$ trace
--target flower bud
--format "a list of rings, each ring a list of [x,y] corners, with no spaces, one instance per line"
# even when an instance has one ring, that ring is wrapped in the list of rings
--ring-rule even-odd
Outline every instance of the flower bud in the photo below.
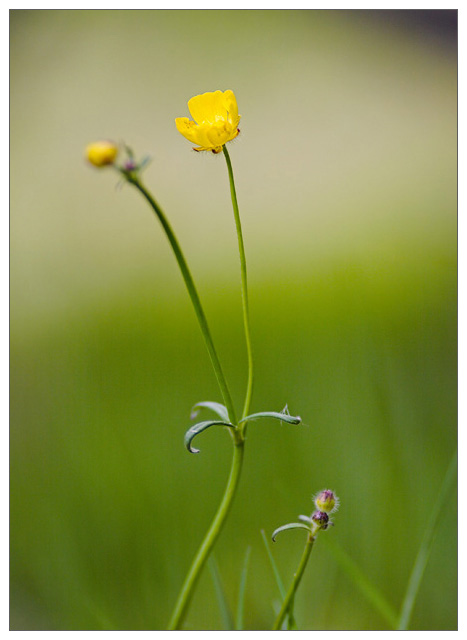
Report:
[[[128,172],[136,171],[138,169],[138,165],[135,161],[134,159],[129,159],[125,161],[123,165],[123,169]]]
[[[330,513],[338,509],[339,504],[339,500],[333,491],[325,489],[316,496],[315,500],[315,504],[318,509],[323,512]]]
[[[311,517],[314,523],[320,527],[321,528],[326,529],[329,521],[329,517],[327,513],[323,511],[315,511],[312,515]]]
[[[97,167],[101,167],[113,164],[118,154],[118,148],[112,141],[99,141],[90,144],[87,146],[85,151],[87,160],[93,165]]]

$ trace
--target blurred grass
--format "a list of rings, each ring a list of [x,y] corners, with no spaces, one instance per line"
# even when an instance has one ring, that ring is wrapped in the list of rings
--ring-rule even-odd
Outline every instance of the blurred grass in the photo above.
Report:
[[[261,422],[250,426],[244,474],[232,513],[215,551],[228,601],[234,606],[239,588],[239,564],[248,544],[252,547],[244,620],[245,629],[270,629],[277,592],[260,535],[312,509],[311,493],[330,485],[342,499],[332,535],[396,608],[400,605],[428,518],[457,440],[456,111],[456,57],[449,39],[365,12],[12,11],[11,20],[11,629],[163,629],[186,571],[223,491],[231,449],[223,431],[204,433],[200,456],[190,456],[182,445],[191,407],[197,400],[220,400],[199,331],[172,256],[149,210],[128,187],[115,192],[115,177],[83,167],[82,147],[94,137],[122,138],[140,152],[154,155],[146,179],[173,222],[192,266],[236,401],[240,404],[246,380],[236,249],[225,167],[213,157],[192,154],[173,126],[173,117],[186,114],[186,100],[197,92],[234,88],[243,117],[241,139],[231,148],[249,265],[252,330],[258,378],[252,410],[281,410],[286,403],[309,427]],[[294,606],[303,629],[383,629],[385,624],[318,543]],[[457,563],[456,500],[451,496],[414,609],[413,629],[455,629],[457,625]],[[204,572],[187,621],[187,628],[221,628],[211,577]],[[288,583],[302,549],[285,537],[274,549],[283,580]]]

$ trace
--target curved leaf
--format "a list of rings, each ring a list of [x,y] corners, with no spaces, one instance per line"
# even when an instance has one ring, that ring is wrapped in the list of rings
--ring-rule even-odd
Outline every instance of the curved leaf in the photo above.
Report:
[[[301,424],[301,416],[292,416],[288,414],[280,412],[260,412],[258,413],[252,414],[242,419],[239,423],[247,422],[261,418],[270,418],[277,419],[283,422],[290,424]]]
[[[235,428],[231,423],[224,421],[206,421],[195,424],[185,433],[184,443],[189,452],[194,453],[199,453],[199,449],[192,448],[191,443],[195,436],[212,426],[219,425]]]
[[[305,524],[300,522],[300,523],[296,522],[298,523],[290,523],[282,526],[278,528],[273,532],[272,537],[272,541],[275,542],[275,539],[278,533],[289,529],[299,528],[306,529],[310,534],[310,527]]]
[[[190,418],[194,419],[198,416],[200,408],[206,408],[211,410],[219,416],[222,420],[229,421],[229,417],[227,409],[223,404],[217,402],[211,401],[203,401],[195,404],[192,408]]]
[[[300,521],[308,523],[311,525],[312,521],[311,517],[304,515],[299,515],[298,518]]]

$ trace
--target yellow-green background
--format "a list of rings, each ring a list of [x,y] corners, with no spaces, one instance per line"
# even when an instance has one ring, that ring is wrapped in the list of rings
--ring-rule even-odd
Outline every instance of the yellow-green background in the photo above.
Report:
[[[174,225],[192,268],[237,405],[242,401],[246,377],[236,241],[224,157],[195,153],[174,127],[174,117],[187,115],[187,99],[203,91],[234,89],[242,116],[240,137],[229,147],[236,177],[249,268],[252,330],[257,374],[253,410],[281,410],[286,403],[308,425],[296,427],[263,421],[250,425],[242,485],[215,552],[230,603],[235,606],[242,555],[252,545],[251,568],[247,589],[246,628],[270,629],[278,593],[260,535],[311,511],[313,492],[331,486],[342,499],[330,533],[398,608],[433,504],[456,443],[456,165],[457,68],[454,12],[260,11],[15,11],[11,13],[11,622],[13,629],[163,629],[186,571],[223,491],[231,453],[228,435],[214,429],[199,437],[200,456],[189,455],[182,445],[191,406],[200,399],[220,400],[202,338],[168,243],[147,205],[131,187],[116,188],[116,174],[86,166],[82,151],[88,142],[106,137],[131,144],[139,156],[153,156],[144,177]],[[339,568],[324,539],[319,541],[296,601],[296,617],[302,629],[386,629],[386,624]],[[457,624],[457,563],[456,494],[443,507],[442,521],[414,612],[412,629],[455,629]],[[204,572],[185,627],[219,629],[221,623],[208,570]],[[301,553],[304,532],[290,532],[280,537],[273,550],[285,581],[289,582]]]

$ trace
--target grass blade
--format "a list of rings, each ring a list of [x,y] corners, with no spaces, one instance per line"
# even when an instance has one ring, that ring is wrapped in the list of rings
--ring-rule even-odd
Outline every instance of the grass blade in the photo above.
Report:
[[[444,477],[441,489],[430,516],[409,580],[402,606],[397,628],[399,630],[407,630],[410,622],[415,602],[428,561],[440,522],[440,517],[444,502],[446,501],[447,495],[456,476],[457,466],[457,450],[456,450]]]
[[[278,569],[273,556],[264,530],[261,530],[261,533],[263,540],[268,556],[276,581],[282,600],[284,600],[287,594],[287,592],[285,588]],[[293,615],[292,608],[290,608],[288,616],[288,630],[297,630],[295,620]]]
[[[389,624],[392,630],[397,629],[398,621],[398,615],[396,610],[387,600],[377,587],[372,583],[347,552],[330,537],[326,537],[326,542],[325,546],[329,548],[340,567],[344,570],[361,592],[367,599]]]
[[[245,554],[243,566],[241,574],[239,590],[235,629],[240,631],[243,630],[245,601],[246,584],[249,565],[249,561],[251,552],[251,546],[248,546]]]
[[[226,597],[217,563],[213,555],[211,555],[208,561],[209,567],[214,585],[215,591],[224,628],[224,629],[229,631],[234,630],[233,618]]]
[[[264,530],[261,530],[261,533],[263,540],[273,571],[276,581],[282,600],[286,598],[286,590],[283,583],[278,569],[274,559]]]

